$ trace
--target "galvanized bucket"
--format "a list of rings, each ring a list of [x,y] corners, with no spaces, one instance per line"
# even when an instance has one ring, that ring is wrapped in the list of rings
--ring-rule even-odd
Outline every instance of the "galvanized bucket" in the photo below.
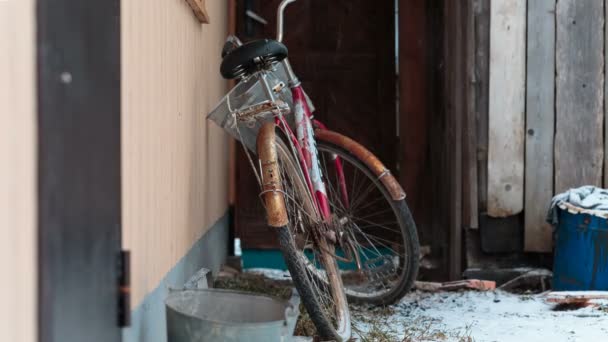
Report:
[[[168,342],[211,342],[216,341],[231,342],[280,341],[292,341],[294,331],[299,312],[299,297],[295,296],[289,301],[282,301],[266,296],[234,291],[214,289],[172,291],[166,301]]]

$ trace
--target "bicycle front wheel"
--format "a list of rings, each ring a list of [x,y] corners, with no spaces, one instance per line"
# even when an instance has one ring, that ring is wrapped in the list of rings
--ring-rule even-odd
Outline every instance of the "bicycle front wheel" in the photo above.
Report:
[[[288,225],[280,228],[276,228],[282,253],[294,284],[301,297],[302,302],[315,326],[318,334],[323,340],[346,341],[351,337],[351,323],[347,300],[335,257],[334,246],[327,238],[324,233],[327,227],[322,222],[315,206],[301,170],[291,148],[278,136],[272,131],[272,139],[258,139],[258,151],[263,147],[259,143],[273,144],[272,148],[276,150],[277,163],[282,190],[285,196],[285,203],[288,219]],[[269,161],[261,160],[262,166]]]

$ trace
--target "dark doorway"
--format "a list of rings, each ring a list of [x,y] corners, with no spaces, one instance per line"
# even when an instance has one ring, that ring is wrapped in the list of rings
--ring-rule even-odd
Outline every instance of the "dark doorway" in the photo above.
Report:
[[[121,244],[120,120],[120,0],[37,0],[38,157],[39,290],[39,342],[121,342],[118,303],[119,259]]]
[[[388,168],[396,172],[398,159],[398,145],[396,116],[395,33],[395,1],[343,0],[308,0],[296,2],[286,10],[284,43],[288,46],[291,64],[316,107],[315,116],[330,128],[353,138],[368,148],[380,158]],[[258,197],[259,189],[246,157],[239,147],[237,154],[236,232],[244,248],[277,248],[275,236],[267,227],[264,217],[264,212]],[[276,37],[276,11],[280,0],[238,0],[237,5],[237,36],[245,40]],[[268,25],[262,25],[246,15],[247,10],[254,12],[268,21]]]

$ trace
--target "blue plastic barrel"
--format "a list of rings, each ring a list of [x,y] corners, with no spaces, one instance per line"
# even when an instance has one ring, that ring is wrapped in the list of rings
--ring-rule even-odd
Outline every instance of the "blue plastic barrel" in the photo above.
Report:
[[[566,210],[560,210],[557,231],[554,261],[553,289],[559,291],[604,290],[608,290],[608,220],[600,217],[583,213],[572,214]]]

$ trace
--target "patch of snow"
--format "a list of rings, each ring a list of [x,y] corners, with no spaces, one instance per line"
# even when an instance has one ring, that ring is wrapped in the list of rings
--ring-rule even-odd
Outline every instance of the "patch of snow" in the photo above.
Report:
[[[459,341],[461,336],[470,336],[475,342],[522,342],[543,340],[552,342],[587,341],[608,341],[608,312],[591,306],[572,311],[554,311],[555,304],[546,303],[544,295],[517,295],[499,291],[483,292],[467,291],[465,292],[446,292],[432,293],[412,292],[391,308],[393,313],[387,318],[382,318],[385,322],[389,322],[391,328],[402,340],[406,327],[427,322],[433,322],[433,328],[446,332],[444,341]],[[358,324],[359,329],[365,331],[370,329],[370,324]]]
[[[546,294],[532,295],[517,295],[498,290],[485,292],[473,291],[451,292],[425,292],[415,291],[408,294],[398,303],[387,308],[369,308],[354,306],[352,312],[355,335],[363,335],[377,328],[385,330],[398,341],[403,341],[405,336],[414,337],[416,342],[434,342],[439,341],[454,342],[469,341],[467,337],[476,342],[585,342],[608,341],[608,300],[603,299],[589,300],[597,306],[589,306],[574,310],[559,311],[553,310],[557,304],[547,302]],[[275,269],[255,268],[244,272],[260,274],[275,280],[291,280],[289,272]]]

